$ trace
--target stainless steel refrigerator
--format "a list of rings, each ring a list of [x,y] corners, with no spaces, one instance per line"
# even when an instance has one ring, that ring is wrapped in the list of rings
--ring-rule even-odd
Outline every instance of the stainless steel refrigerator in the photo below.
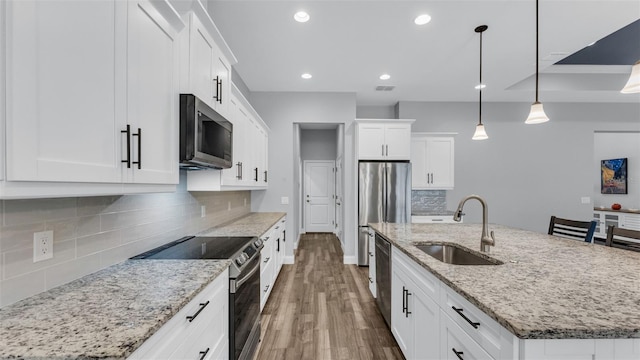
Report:
[[[407,162],[359,162],[359,171],[358,202],[359,208],[358,215],[359,219],[358,244],[358,265],[369,266],[368,245],[368,223],[388,222],[393,223],[405,223],[410,222],[411,212],[411,164]]]

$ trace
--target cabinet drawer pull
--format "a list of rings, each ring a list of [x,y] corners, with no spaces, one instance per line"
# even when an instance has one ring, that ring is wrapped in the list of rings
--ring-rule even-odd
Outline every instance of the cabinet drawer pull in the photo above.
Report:
[[[472,326],[476,329],[479,327],[480,323],[471,321],[470,319],[463,314],[463,309],[461,308],[457,308],[454,306],[452,306],[452,309],[455,311],[462,317]]]
[[[271,285],[266,285],[264,292],[265,293],[269,290],[270,286]]]
[[[413,313],[408,310],[409,301],[408,297],[413,294],[411,294],[407,289],[406,294],[406,310],[405,314],[408,319],[408,314],[412,314]]]
[[[138,138],[138,161],[131,162],[133,163],[131,164],[136,164],[138,165],[138,169],[141,169],[141,163],[142,165],[141,158],[141,147],[142,137],[141,128],[138,128],[138,133],[136,134],[132,134],[132,136],[134,136]]]
[[[207,357],[206,356],[210,350],[210,348],[208,348],[204,351],[200,351],[199,354],[200,355],[199,360],[203,360]]]
[[[462,351],[456,351],[455,347],[454,349],[453,347],[452,350],[457,357],[458,359],[463,360],[465,359],[461,356],[464,354]]]
[[[257,182],[258,182],[258,167],[254,168],[254,181]]]
[[[192,322],[201,312],[210,302],[211,301],[206,301],[206,303],[201,303],[199,304],[200,308],[198,310],[194,315],[186,316],[186,319],[190,322]]]
[[[370,283],[373,283],[373,280],[370,276],[369,279]]]
[[[131,168],[131,155],[130,157],[131,149],[131,144],[130,137],[131,133],[130,129],[130,125],[126,125],[126,130],[121,130],[121,134],[122,133],[126,134],[126,142],[127,146],[126,155],[127,153],[126,158],[125,160],[121,160],[121,163],[127,163],[127,168]]]
[[[441,222],[444,220],[442,219],[433,219],[430,221],[435,222]]]
[[[406,298],[405,294],[407,290],[406,289],[403,285],[402,304],[402,312],[405,313],[407,311]]]
[[[268,257],[262,262],[267,263],[268,263],[270,259],[270,257]]]

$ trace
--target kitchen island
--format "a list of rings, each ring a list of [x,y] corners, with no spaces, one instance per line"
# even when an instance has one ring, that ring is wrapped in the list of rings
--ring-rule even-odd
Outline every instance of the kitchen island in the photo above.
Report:
[[[629,358],[640,358],[640,253],[611,248],[558,237],[491,224],[489,229],[495,231],[496,246],[492,247],[489,254],[480,254],[501,261],[501,265],[469,266],[446,264],[421,251],[414,245],[422,243],[453,243],[479,253],[481,229],[480,224],[402,224],[381,223],[369,225],[380,235],[392,243],[394,248],[459,295],[513,335],[513,354],[525,354],[526,345],[543,340],[574,339],[573,346],[582,347],[586,344],[614,346],[593,340],[628,339],[616,342],[628,347]]]

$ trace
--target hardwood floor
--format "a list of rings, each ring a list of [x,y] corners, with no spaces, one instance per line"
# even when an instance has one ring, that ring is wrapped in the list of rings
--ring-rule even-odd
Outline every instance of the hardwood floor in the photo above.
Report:
[[[262,338],[256,359],[260,360],[283,359],[404,359],[391,333],[378,310],[368,288],[368,268],[360,268],[356,265],[344,265],[342,252],[339,241],[333,234],[305,234],[300,240],[296,255],[296,264],[283,266],[277,281],[262,314]]]

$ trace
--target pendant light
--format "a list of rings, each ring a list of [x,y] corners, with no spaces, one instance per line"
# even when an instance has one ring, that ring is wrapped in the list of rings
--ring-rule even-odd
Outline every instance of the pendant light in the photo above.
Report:
[[[633,65],[631,73],[628,81],[625,86],[620,92],[624,94],[636,93],[640,93],[640,60]]]
[[[480,48],[479,65],[480,63],[479,72],[479,83],[478,87],[479,91],[479,122],[477,126],[474,134],[471,140],[484,140],[489,138],[482,123],[481,111],[482,105],[482,90],[483,86],[482,79],[482,33],[489,27],[486,25],[481,25],[475,28],[475,32],[480,34]]]
[[[543,123],[549,121],[549,119],[546,115],[543,108],[543,104],[538,101],[539,75],[539,49],[538,40],[539,36],[538,31],[539,24],[538,15],[538,4],[539,0],[536,0],[536,77],[535,102],[532,104],[530,113],[525,122],[525,124],[536,124]]]

